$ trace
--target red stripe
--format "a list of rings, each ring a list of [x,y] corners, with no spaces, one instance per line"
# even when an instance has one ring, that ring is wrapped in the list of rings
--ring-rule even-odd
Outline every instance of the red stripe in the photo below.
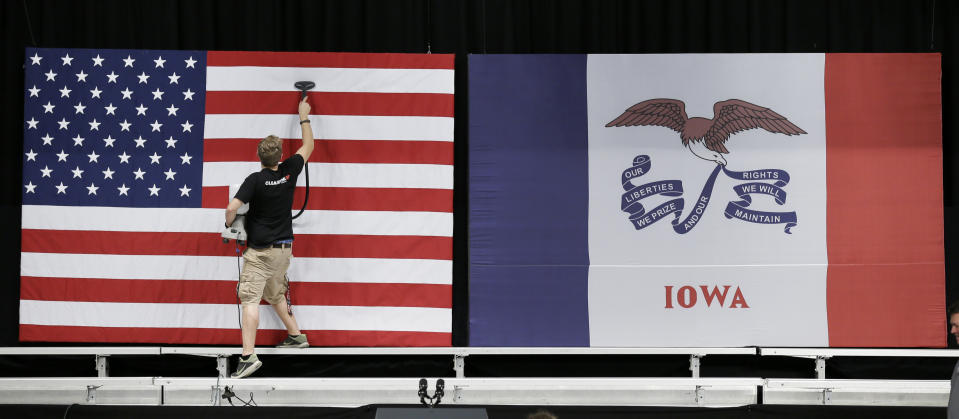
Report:
[[[186,280],[140,280],[85,278],[59,278],[23,276],[21,280],[21,299],[49,301],[85,301],[98,302],[236,304],[236,281]],[[291,285],[293,304],[299,305],[451,308],[451,285],[437,284],[349,283],[322,283],[293,281]]]
[[[232,198],[229,194],[229,186],[218,186],[216,187],[203,187],[202,190],[201,204],[202,208],[221,208],[225,209],[229,202]]]
[[[358,53],[296,52],[219,51],[207,51],[207,66],[252,66],[275,67],[322,67],[345,68],[386,68],[409,69],[454,69],[454,54]]]
[[[377,211],[400,211],[453,212],[453,190],[447,189],[382,188],[350,188],[328,187],[311,187],[307,210]],[[228,187],[203,187],[203,197],[202,204],[204,208],[225,208],[230,198]],[[294,194],[293,210],[298,210],[302,207],[305,191],[305,187],[296,187]]]
[[[61,231],[57,230],[23,229],[22,234],[22,252],[94,254],[231,256],[235,254],[233,244],[223,244],[218,233],[167,232]],[[385,258],[394,259],[427,259],[452,260],[452,238],[431,236],[392,236],[297,234],[294,248],[294,255],[300,257]]]
[[[825,78],[827,149],[827,238],[828,248],[827,303],[830,346],[881,347],[911,346],[940,347],[945,345],[942,149],[939,54],[826,54]]]
[[[442,141],[363,140],[362,140],[317,140],[314,151],[310,157],[310,162],[339,163],[373,163],[454,165],[454,146],[452,142]],[[204,162],[229,162],[233,161],[258,162],[257,147],[261,139],[205,139],[203,143]],[[292,155],[300,145],[300,140],[284,140],[284,155]]]
[[[155,343],[178,344],[230,345],[241,345],[240,332],[236,329],[161,328],[53,326],[20,324],[20,341],[43,342],[91,342],[114,343]],[[429,332],[379,331],[303,330],[312,346],[355,347],[446,347],[451,346],[451,333]],[[285,338],[286,332],[282,330],[258,330],[256,345],[273,345]]]
[[[312,107],[311,114],[319,115],[409,116],[454,117],[454,94],[424,93],[379,93],[357,92],[311,92],[307,94]],[[297,114],[297,100],[301,92],[295,91],[283,92],[271,91],[211,91],[206,93],[206,114]]]

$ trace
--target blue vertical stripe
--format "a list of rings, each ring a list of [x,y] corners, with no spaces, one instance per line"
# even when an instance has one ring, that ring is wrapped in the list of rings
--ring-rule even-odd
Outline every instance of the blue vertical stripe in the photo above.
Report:
[[[586,91],[586,55],[470,55],[469,60],[469,152],[470,346],[589,346],[587,291],[588,257],[588,183]]]

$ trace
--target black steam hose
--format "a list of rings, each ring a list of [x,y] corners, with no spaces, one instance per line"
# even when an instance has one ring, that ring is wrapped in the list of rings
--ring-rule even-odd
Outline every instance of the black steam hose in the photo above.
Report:
[[[309,178],[308,162],[304,161],[304,170],[306,178],[305,181],[306,186],[304,202],[298,213],[291,218],[295,219],[302,215],[306,207],[308,202],[310,189]],[[294,86],[301,91],[301,101],[305,99],[307,95],[307,91],[311,89],[315,86],[315,83],[311,81],[299,81],[294,84]]]

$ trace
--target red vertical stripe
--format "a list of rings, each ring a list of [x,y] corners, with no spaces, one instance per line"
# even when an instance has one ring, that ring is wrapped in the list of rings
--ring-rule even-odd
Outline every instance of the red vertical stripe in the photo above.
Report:
[[[945,340],[942,168],[942,147],[939,54],[827,54],[825,69],[827,152],[827,237],[828,249],[827,302],[830,346],[894,347],[899,346],[944,346]]]

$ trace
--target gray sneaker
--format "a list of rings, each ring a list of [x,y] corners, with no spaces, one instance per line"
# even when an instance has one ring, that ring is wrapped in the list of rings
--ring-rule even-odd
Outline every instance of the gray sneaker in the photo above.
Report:
[[[244,378],[250,375],[256,371],[262,366],[262,362],[258,360],[257,355],[253,353],[248,360],[244,361],[241,356],[235,372],[231,374],[231,378]]]
[[[301,333],[295,337],[289,335],[281,342],[275,347],[279,348],[305,348],[310,347],[306,335]]]

